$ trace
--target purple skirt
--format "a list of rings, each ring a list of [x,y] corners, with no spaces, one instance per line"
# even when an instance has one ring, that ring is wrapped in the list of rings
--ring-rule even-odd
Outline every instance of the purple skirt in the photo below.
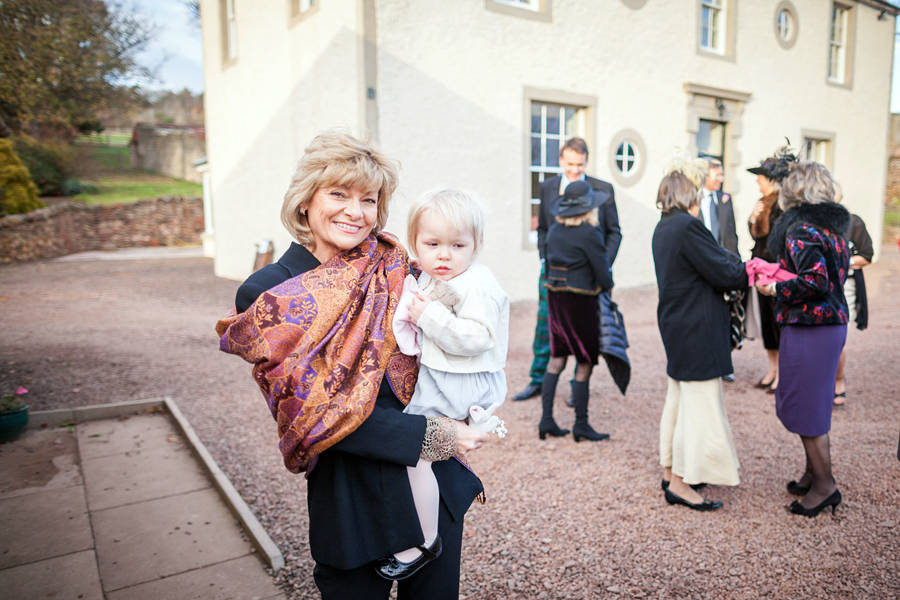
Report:
[[[550,352],[552,357],[564,357],[572,354],[579,363],[598,364],[599,350],[599,312],[598,297],[568,292],[556,292],[548,290],[547,296],[548,320],[550,335]]]
[[[779,382],[776,391],[776,414],[787,430],[802,436],[815,437],[829,432],[833,405],[835,379],[839,358],[847,337],[847,325],[815,325],[811,326],[787,325],[782,329],[779,352]]]

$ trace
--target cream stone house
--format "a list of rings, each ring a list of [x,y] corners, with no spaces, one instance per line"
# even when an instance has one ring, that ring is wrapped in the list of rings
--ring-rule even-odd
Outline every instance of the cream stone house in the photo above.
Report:
[[[401,184],[387,229],[403,236],[407,208],[418,194],[440,183],[474,190],[492,210],[480,261],[492,268],[513,300],[536,298],[539,264],[534,235],[538,182],[558,172],[557,150],[567,136],[584,136],[591,149],[588,173],[614,184],[624,241],[613,272],[618,286],[635,286],[655,282],[649,241],[660,214],[654,204],[662,170],[677,146],[720,157],[725,165],[725,190],[733,195],[741,251],[748,257],[751,244],[745,221],[759,195],[754,176],[745,171],[789,140],[804,156],[825,162],[843,186],[846,205],[870,224],[870,233],[879,249],[888,158],[890,93],[896,5],[880,0],[256,0],[201,0],[205,63],[205,113],[217,275],[240,280],[251,272],[258,241],[272,239],[277,258],[291,242],[279,221],[279,208],[297,160],[315,133],[335,125],[369,129],[387,153],[402,162]]]

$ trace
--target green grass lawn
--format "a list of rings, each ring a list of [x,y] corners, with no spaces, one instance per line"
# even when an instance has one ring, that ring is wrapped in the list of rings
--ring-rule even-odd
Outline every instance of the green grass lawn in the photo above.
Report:
[[[131,134],[108,134],[104,133],[100,134],[80,135],[75,138],[75,143],[80,144],[95,144],[117,146],[125,146],[127,147],[131,139]]]
[[[133,202],[146,198],[165,196],[185,196],[202,197],[202,185],[151,173],[140,171],[132,171],[131,175],[123,174],[91,182],[97,186],[99,193],[95,194],[80,194],[74,197],[75,200],[83,202],[87,205],[109,204]]]
[[[202,185],[147,171],[132,169],[130,163],[130,150],[128,146],[79,144],[82,150],[81,157],[81,167],[73,177],[84,183],[89,183],[96,187],[98,193],[82,193],[72,198],[87,205],[101,205],[133,202],[146,198],[165,196],[185,196],[202,197]]]

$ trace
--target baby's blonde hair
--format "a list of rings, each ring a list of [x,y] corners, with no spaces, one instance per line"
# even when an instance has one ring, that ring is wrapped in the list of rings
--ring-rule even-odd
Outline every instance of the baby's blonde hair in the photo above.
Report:
[[[439,187],[426,192],[411,205],[408,215],[408,221],[407,240],[410,253],[415,256],[415,247],[420,222],[423,215],[427,212],[432,212],[441,218],[453,229],[460,232],[471,232],[475,241],[475,253],[479,251],[483,243],[483,239],[485,220],[485,210],[484,206],[477,196],[470,192],[450,187]]]

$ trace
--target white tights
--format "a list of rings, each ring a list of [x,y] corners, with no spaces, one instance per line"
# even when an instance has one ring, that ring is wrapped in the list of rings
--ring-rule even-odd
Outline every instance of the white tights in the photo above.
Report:
[[[410,484],[418,517],[425,540],[424,546],[428,548],[433,544],[438,534],[438,519],[440,498],[438,483],[431,467],[431,462],[420,458],[415,467],[407,467]],[[393,554],[399,561],[407,563],[415,560],[421,555],[421,551],[415,547]]]

